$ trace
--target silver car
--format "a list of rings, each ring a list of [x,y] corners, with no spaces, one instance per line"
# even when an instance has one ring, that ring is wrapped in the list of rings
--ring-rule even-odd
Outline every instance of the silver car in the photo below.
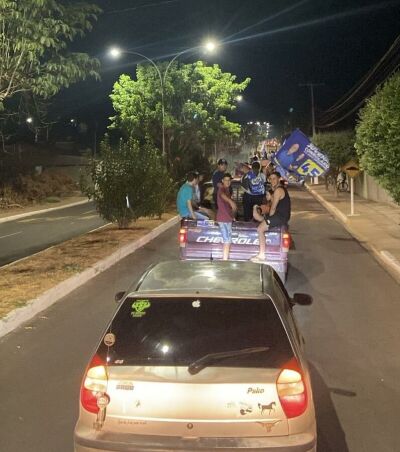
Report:
[[[158,264],[148,269],[139,282],[124,293],[118,293],[119,307],[102,337],[83,378],[80,400],[80,412],[74,435],[75,452],[104,451],[220,451],[252,450],[306,452],[316,452],[316,422],[310,378],[303,349],[303,340],[296,326],[292,312],[293,304],[310,304],[312,298],[304,294],[296,294],[290,298],[275,272],[268,266],[244,262],[172,261]]]

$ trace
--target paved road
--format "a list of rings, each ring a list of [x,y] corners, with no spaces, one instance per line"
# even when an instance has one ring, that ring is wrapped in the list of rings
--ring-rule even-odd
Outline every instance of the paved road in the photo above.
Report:
[[[88,203],[48,212],[34,215],[16,220],[3,223],[0,223],[0,266],[4,265],[42,250],[89,231],[105,224],[104,220],[101,219],[97,213],[92,202]]]
[[[306,339],[312,371],[319,432],[319,452],[400,452],[398,428],[400,393],[399,385],[400,363],[398,352],[400,341],[400,287],[345,230],[306,192],[295,192],[293,196],[295,210],[291,226],[297,248],[290,257],[291,266],[288,284],[289,291],[308,292],[314,296],[314,304],[309,307],[295,307],[295,313]],[[177,257],[176,227],[160,237],[73,293],[28,324],[28,329],[22,328],[0,340],[0,452],[68,452],[72,450],[72,432],[77,415],[79,386],[85,365],[114,308],[113,293],[124,288],[152,262]]]

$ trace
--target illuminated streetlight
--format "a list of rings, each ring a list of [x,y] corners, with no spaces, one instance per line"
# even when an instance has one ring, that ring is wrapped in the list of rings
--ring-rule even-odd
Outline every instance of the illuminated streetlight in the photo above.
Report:
[[[121,49],[120,49],[116,47],[112,47],[109,52],[110,56],[114,58],[118,58],[120,57],[122,53]]]
[[[243,100],[243,96],[242,95],[238,95],[237,97],[236,95],[236,99],[239,103],[240,102]]]
[[[28,124],[32,124],[33,122],[33,118],[32,117],[28,117],[26,120],[26,121]]]
[[[214,52],[217,46],[217,45],[214,41],[208,40],[204,45],[205,49],[209,52]]]

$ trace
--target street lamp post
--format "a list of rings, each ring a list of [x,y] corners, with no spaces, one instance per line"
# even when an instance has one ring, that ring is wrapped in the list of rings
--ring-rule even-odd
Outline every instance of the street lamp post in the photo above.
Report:
[[[116,48],[111,49],[110,54],[114,57],[118,57],[122,53],[131,54],[136,55],[148,61],[155,69],[160,81],[161,93],[162,120],[162,153],[165,158],[166,153],[165,146],[165,85],[168,72],[170,68],[174,61],[178,58],[184,54],[199,48],[200,47],[194,47],[192,48],[186,49],[176,54],[169,62],[163,74],[161,72],[155,61],[141,53],[135,51],[127,50],[120,50]],[[207,51],[211,52],[215,50],[216,46],[215,42],[209,41],[204,46]]]

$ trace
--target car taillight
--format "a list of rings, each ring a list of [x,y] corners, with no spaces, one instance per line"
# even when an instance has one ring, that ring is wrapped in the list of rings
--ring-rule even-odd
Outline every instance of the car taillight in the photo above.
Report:
[[[299,370],[295,370],[287,367],[294,367],[289,364],[281,371],[277,380],[277,390],[281,405],[287,418],[293,418],[299,416],[305,412],[308,402],[306,388],[302,375]]]
[[[183,228],[179,230],[178,240],[180,245],[183,246],[186,244],[187,240],[187,229],[183,229]]]
[[[290,247],[290,243],[291,239],[290,238],[290,234],[288,233],[283,233],[282,236],[282,241],[281,245],[283,253],[284,252],[288,252]]]
[[[89,412],[97,414],[100,408],[99,399],[101,403],[101,397],[106,396],[108,397],[106,393],[108,379],[106,366],[104,361],[97,355],[95,355],[90,364],[86,373],[81,389],[81,404]]]

